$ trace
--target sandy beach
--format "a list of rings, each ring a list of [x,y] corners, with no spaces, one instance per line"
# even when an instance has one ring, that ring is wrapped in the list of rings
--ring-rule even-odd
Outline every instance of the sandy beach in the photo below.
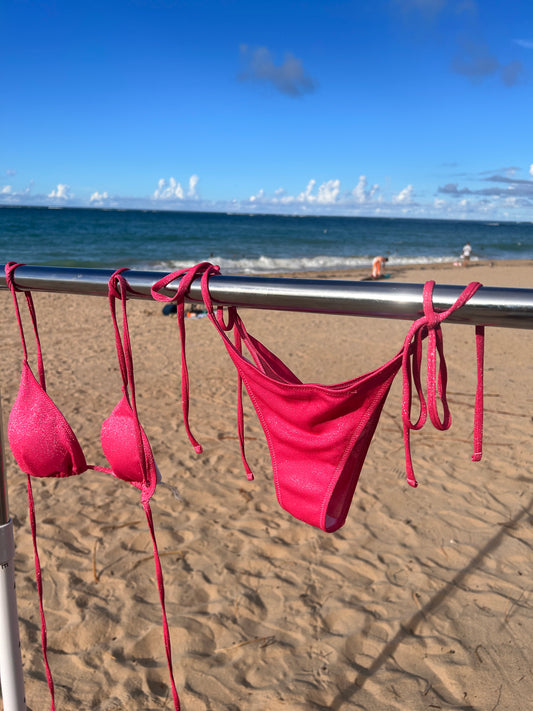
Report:
[[[429,423],[410,438],[418,489],[406,484],[401,412],[401,374],[396,378],[373,439],[345,526],[335,533],[324,533],[291,517],[277,504],[267,443],[248,397],[244,398],[247,455],[256,480],[248,482],[241,463],[236,421],[236,373],[217,332],[207,318],[187,320],[187,349],[191,392],[190,424],[205,452],[196,455],[187,438],[181,413],[179,335],[175,316],[163,317],[160,303],[132,300],[128,305],[140,415],[165,483],[157,488],[152,505],[164,576],[176,680],[183,711],[310,711],[315,710],[414,711],[446,709],[485,711],[528,711],[533,697],[533,640],[532,553],[533,331],[490,327],[486,334],[484,454],[482,462],[471,463],[476,369],[474,328],[450,323],[443,326],[452,428],[440,433]],[[48,629],[49,661],[55,679],[57,711],[172,709],[150,537],[137,490],[106,474],[89,471],[78,477],[33,482]],[[34,294],[49,392],[75,431],[89,463],[106,465],[99,441],[100,426],[120,398],[121,386],[109,309],[105,298]],[[248,310],[240,312],[249,331],[280,356],[303,381],[335,384],[381,366],[399,350],[410,324],[403,321]],[[5,438],[10,510],[15,525],[17,595],[28,708],[37,711],[50,707],[40,643],[39,614],[24,475],[13,460]],[[386,268],[395,282],[464,284],[477,280],[488,286],[533,287],[533,261],[473,263],[466,270],[447,265]],[[1,291],[3,430],[19,386],[22,351],[10,293]],[[322,278],[361,279],[365,272],[319,273]]]

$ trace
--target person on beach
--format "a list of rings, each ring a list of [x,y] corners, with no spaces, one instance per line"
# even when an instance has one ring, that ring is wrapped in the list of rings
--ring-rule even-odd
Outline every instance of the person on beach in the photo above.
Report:
[[[468,242],[464,245],[460,258],[461,262],[461,266],[466,267],[470,259],[472,248],[469,242]]]
[[[372,266],[372,275],[371,275],[373,279],[378,279],[383,277],[383,265],[388,262],[388,258],[383,256],[377,256],[373,259]]]

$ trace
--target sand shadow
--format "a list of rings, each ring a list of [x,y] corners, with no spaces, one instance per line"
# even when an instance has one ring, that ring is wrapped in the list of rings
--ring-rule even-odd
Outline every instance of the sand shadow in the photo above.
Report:
[[[396,634],[384,647],[381,653],[367,669],[358,664],[359,671],[357,676],[353,682],[336,696],[328,708],[332,711],[341,710],[342,704],[353,698],[369,679],[375,675],[387,660],[393,656],[400,645],[405,639],[415,634],[419,624],[424,621],[449,597],[455,593],[464,579],[481,564],[484,558],[501,544],[508,530],[515,528],[519,521],[530,514],[533,506],[533,496],[527,505],[513,518],[502,525],[500,529],[471,560],[467,565],[463,568],[419,610],[405,622],[401,623],[400,628]],[[457,707],[463,711],[474,708],[469,705]]]

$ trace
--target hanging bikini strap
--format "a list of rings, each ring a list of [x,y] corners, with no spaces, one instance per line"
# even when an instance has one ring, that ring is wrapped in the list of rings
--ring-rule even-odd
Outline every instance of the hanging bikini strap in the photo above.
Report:
[[[130,405],[133,413],[136,430],[136,438],[143,475],[144,484],[141,488],[141,501],[146,517],[152,542],[157,584],[162,614],[162,624],[167,663],[175,710],[180,711],[180,704],[173,673],[170,636],[165,603],[165,593],[163,576],[157,544],[152,514],[149,501],[155,489],[157,478],[155,463],[149,446],[145,447],[142,434],[142,428],[137,412],[131,343],[127,318],[126,302],[128,293],[136,293],[122,275],[126,268],[122,268],[114,272],[109,281],[109,301],[115,333],[117,352],[123,385],[122,390]],[[122,337],[119,329],[116,311],[116,298],[121,299],[122,307]]]
[[[37,530],[34,501],[30,475],[27,473],[27,484],[30,526],[34,553],[34,563],[39,604],[41,628],[41,644],[46,675],[51,701],[51,711],[55,711],[55,692],[53,679],[47,656],[47,628],[44,609],[43,596],[42,574],[37,543]]]
[[[14,281],[14,274],[17,268],[25,265],[20,263],[8,262],[5,266],[6,281],[7,285],[11,292],[15,306],[16,316],[19,328],[23,350],[24,358],[24,362],[28,362],[28,354],[18,301],[16,293],[23,292],[25,296],[35,335],[37,354],[37,361],[39,381],[42,388],[46,391],[45,375],[41,347],[37,324],[36,314],[32,294],[31,292],[17,287]]]
[[[186,432],[191,443],[197,453],[202,453],[202,447],[192,434],[189,423],[189,380],[186,356],[185,304],[185,298],[193,281],[207,270],[218,273],[220,268],[207,262],[202,262],[190,268],[184,269],[170,273],[155,283],[151,289],[152,296],[155,300],[168,303],[175,302],[177,307],[177,317],[180,336],[182,372],[181,384],[182,396],[182,407]],[[159,291],[178,278],[181,278],[176,291],[171,297],[161,293]]]
[[[126,304],[129,285],[122,274],[128,268],[121,268],[113,273],[109,280],[108,287],[108,297],[109,303],[115,335],[116,348],[122,380],[122,391],[127,398],[137,419],[137,415],[131,344],[128,325]],[[122,306],[122,337],[119,329],[116,308],[116,301],[117,297],[121,302]]]
[[[242,345],[243,339],[255,360],[254,347],[249,341],[247,332],[235,306],[228,307],[228,322],[224,322],[224,307],[218,306],[215,314],[209,290],[209,280],[212,275],[220,273],[217,266],[204,271],[201,278],[201,288],[203,301],[209,318],[223,337],[224,341],[242,357]],[[237,370],[237,414],[238,432],[241,457],[248,481],[255,479],[253,473],[246,459],[245,448],[244,417],[242,397],[243,389],[243,382],[239,367]],[[226,334],[232,330],[234,335],[234,343],[233,345]]]
[[[476,462],[481,460],[482,456],[483,424],[483,378],[484,356],[484,345],[485,327],[482,325],[476,325],[475,329],[477,361],[477,383],[475,401],[474,433],[473,437],[474,441],[474,451],[471,457],[472,461]]]
[[[167,663],[175,711],[180,711],[180,703],[175,683],[173,672],[171,645],[168,621],[165,602],[165,592],[163,574],[157,544],[152,514],[149,501],[144,501],[143,505],[152,541],[154,557],[154,562],[162,616],[162,623],[164,640]]]
[[[55,711],[55,692],[53,679],[47,656],[47,628],[44,609],[43,598],[42,572],[37,543],[37,529],[34,500],[30,475],[27,474],[28,508],[34,555],[34,563],[38,596],[41,628],[41,644],[47,681],[51,702],[51,711]],[[6,283],[12,294],[23,348],[24,362],[28,363],[28,355],[22,322],[16,292],[24,291],[35,335],[37,350],[37,358],[39,381],[42,388],[46,392],[44,368],[35,310],[31,292],[23,290],[17,287],[14,281],[14,274],[16,269],[24,264],[10,262],[5,265]]]
[[[407,473],[407,481],[412,487],[418,485],[414,475],[410,447],[410,430],[420,430],[425,423],[428,415],[434,427],[440,430],[448,430],[451,424],[451,415],[447,401],[446,391],[447,383],[447,370],[444,354],[442,333],[440,324],[452,313],[465,304],[482,285],[478,282],[473,282],[467,286],[454,304],[443,312],[435,312],[432,299],[435,282],[430,280],[424,285],[423,296],[424,315],[413,323],[405,339],[402,356],[403,383],[402,388],[402,415]],[[474,452],[471,461],[480,461],[482,454],[484,326],[476,326],[477,385],[476,390],[474,425]],[[421,382],[422,342],[427,336],[428,341],[427,348],[426,377],[427,406]],[[411,422],[412,382],[414,382],[419,402],[419,414],[416,423]],[[443,413],[442,420],[438,412],[437,397],[441,401]]]
[[[135,293],[122,274],[128,268],[122,268],[115,271],[110,278],[108,295],[115,335],[116,348],[122,380],[122,391],[130,405],[133,415],[138,452],[143,474],[143,484],[141,488],[141,502],[149,501],[155,490],[157,479],[157,474],[154,459],[149,447],[144,444],[142,430],[137,410],[134,375],[133,370],[133,358],[127,316],[127,293]],[[118,324],[116,309],[116,301],[117,297],[122,303],[122,336]]]

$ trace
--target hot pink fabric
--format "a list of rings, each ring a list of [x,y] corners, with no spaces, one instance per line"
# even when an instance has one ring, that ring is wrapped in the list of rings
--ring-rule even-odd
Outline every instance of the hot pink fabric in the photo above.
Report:
[[[409,431],[422,428],[426,418],[427,409],[420,382],[422,341],[428,337],[428,395],[430,419],[438,429],[446,429],[452,424],[446,401],[446,371],[440,323],[469,299],[481,285],[471,283],[452,307],[441,313],[435,312],[432,305],[433,282],[428,282],[424,289],[424,315],[411,326],[401,350],[390,361],[374,371],[343,383],[332,385],[304,383],[272,352],[247,332],[235,307],[229,307],[227,324],[220,306],[215,313],[209,291],[209,280],[219,269],[204,267],[201,282],[203,298],[211,321],[215,325],[238,372],[240,386],[243,381],[262,425],[270,451],[277,497],[281,506],[297,518],[328,532],[335,531],[344,524],[370,443],[395,374],[402,368],[404,380],[402,413],[408,482],[416,487],[411,458]],[[478,380],[475,423],[475,460],[481,457],[483,328],[477,328]],[[416,423],[410,423],[412,378],[421,402],[421,413]],[[238,411],[238,425],[244,462],[244,437],[241,402]],[[439,419],[436,402],[437,394],[442,400],[445,412],[443,422]],[[251,356],[252,362],[242,355],[243,342]],[[228,331],[233,331],[235,344],[228,337]],[[437,352],[440,360],[437,377]],[[250,479],[250,468],[245,464]]]
[[[111,469],[88,464],[73,431],[63,415],[46,392],[45,375],[34,304],[31,292],[24,292],[35,334],[37,349],[38,381],[28,362],[28,355],[13,277],[18,264],[10,263],[5,266],[7,282],[13,296],[23,349],[22,375],[18,393],[9,417],[8,436],[11,449],[18,464],[25,473],[37,477],[66,477],[80,474],[90,469],[106,472],[131,483],[141,490],[143,500],[149,500],[155,489],[157,478],[156,468],[150,446],[137,416],[131,350],[126,312],[126,295],[123,301],[123,311],[124,347],[121,342],[114,306],[117,293],[113,285],[116,278],[122,281],[125,294],[128,287],[120,272],[113,275],[110,290],[110,304],[117,342],[117,348],[123,383],[123,396],[103,425],[101,435],[102,447],[111,465]]]
[[[175,709],[179,710],[179,700],[173,676],[169,633],[164,601],[163,579],[149,502],[160,477],[149,442],[139,420],[136,406],[133,364],[126,309],[127,294],[130,289],[120,269],[113,274],[109,283],[109,300],[115,333],[118,359],[122,378],[122,398],[102,426],[101,437],[102,448],[112,468],[87,464],[77,438],[62,414],[46,392],[45,375],[33,298],[29,291],[25,295],[37,344],[37,364],[39,380],[36,379],[28,363],[28,355],[14,281],[14,273],[19,264],[10,263],[5,266],[7,283],[12,293],[23,347],[22,375],[18,394],[9,417],[8,432],[9,443],[17,463],[27,476],[30,516],[41,619],[41,634],[44,660],[51,699],[51,710],[55,711],[54,685],[47,657],[47,637],[42,595],[42,577],[38,551],[34,504],[30,477],[65,477],[80,474],[90,469],[106,472],[135,486],[141,493],[141,502],[145,511],[153,546],[157,580],[162,610],[164,640]],[[115,304],[117,297],[122,302],[122,338],[117,320]]]
[[[218,273],[220,269],[207,262],[203,262],[191,267],[168,274],[153,285],[151,289],[151,295],[155,300],[168,303],[176,302],[177,308],[177,317],[180,336],[181,356],[181,387],[183,415],[185,428],[190,441],[197,453],[202,453],[202,447],[191,432],[189,421],[189,380],[186,356],[185,304],[185,297],[193,281],[207,270],[213,273]],[[179,278],[180,280],[178,287],[173,295],[169,296],[160,291]]]
[[[80,474],[87,470],[88,466],[77,439],[67,422],[46,392],[44,368],[33,300],[30,292],[25,292],[26,301],[33,325],[37,348],[37,363],[39,380],[36,379],[28,363],[28,355],[13,278],[14,271],[19,264],[10,263],[5,266],[7,284],[13,296],[23,349],[23,358],[21,380],[17,397],[10,414],[8,426],[8,438],[14,456],[21,469],[28,474],[39,477],[62,477]]]
[[[118,359],[123,383],[122,387],[123,397],[103,425],[101,433],[102,448],[112,467],[113,475],[130,483],[141,491],[141,500],[147,520],[152,542],[156,575],[162,613],[162,623],[167,663],[175,711],[179,711],[180,704],[173,674],[170,637],[165,605],[165,591],[152,514],[149,502],[160,476],[148,440],[140,423],[137,411],[133,370],[133,362],[126,307],[127,293],[133,291],[122,274],[127,269],[119,269],[111,277],[109,283],[109,301],[114,326]],[[116,298],[122,302],[122,338],[118,326],[116,314]]]
[[[417,486],[413,470],[410,448],[410,430],[417,430],[422,428],[426,421],[428,413],[433,426],[439,430],[447,430],[451,425],[451,416],[446,396],[447,372],[443,346],[443,339],[440,324],[452,313],[465,304],[482,285],[478,282],[471,282],[452,306],[443,312],[434,312],[432,298],[435,281],[429,281],[424,285],[423,296],[424,315],[413,323],[406,337],[402,351],[403,387],[402,414],[406,456],[407,482],[413,486]],[[482,456],[484,327],[476,326],[477,381],[474,422],[474,451],[471,461],[480,461]],[[422,341],[428,337],[427,354],[427,406],[424,396],[420,376],[422,356]],[[411,422],[412,379],[414,381],[420,405],[419,415],[415,424]],[[438,414],[437,397],[441,401],[443,413],[442,420]]]
[[[114,476],[130,483],[141,491],[141,500],[143,504],[148,502],[153,494],[158,480],[158,473],[151,448],[145,433],[140,423],[137,411],[132,351],[127,318],[127,295],[131,288],[122,274],[127,269],[120,269],[113,274],[109,282],[109,302],[114,327],[117,353],[122,380],[122,398],[102,426],[101,433],[102,448],[111,466],[111,472]],[[117,298],[122,302],[122,337],[119,329],[116,312],[116,302]]]

